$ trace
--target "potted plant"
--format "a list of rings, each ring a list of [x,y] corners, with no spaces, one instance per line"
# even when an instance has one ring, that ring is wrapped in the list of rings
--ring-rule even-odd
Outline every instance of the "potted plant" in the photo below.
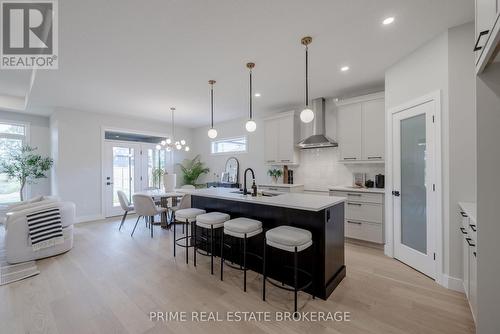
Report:
[[[45,178],[47,177],[45,173],[53,166],[53,159],[46,157],[42,157],[41,155],[34,153],[37,149],[36,147],[24,146],[20,150],[10,150],[7,155],[6,159],[0,163],[0,172],[4,173],[11,179],[16,179],[20,184],[20,198],[22,202],[25,199],[23,194],[26,184],[34,184],[36,179]]]
[[[280,178],[283,174],[282,170],[280,169],[272,169],[268,170],[268,175],[272,177],[272,181],[273,183],[277,183],[279,176]]]
[[[182,164],[180,163],[178,164],[183,174],[183,180],[184,184],[196,186],[196,181],[200,176],[209,172],[209,168],[205,167],[204,163],[202,163],[200,159],[200,155],[196,155],[193,159],[185,159]]]

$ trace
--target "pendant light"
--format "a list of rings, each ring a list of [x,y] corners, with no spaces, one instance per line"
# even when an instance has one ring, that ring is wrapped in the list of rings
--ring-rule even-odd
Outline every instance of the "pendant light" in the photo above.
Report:
[[[184,151],[188,152],[190,149],[185,140],[181,139],[180,141],[176,141],[175,138],[175,134],[174,129],[175,131],[174,120],[174,113],[176,109],[175,107],[170,107],[171,113],[171,139],[170,137],[163,140],[158,144],[156,145],[156,149],[159,150],[163,148],[161,147],[165,147],[166,151],[169,152],[175,150],[173,149],[179,150],[183,149]]]
[[[255,121],[253,120],[252,101],[252,96],[253,98],[252,91],[252,70],[255,66],[255,63],[247,63],[246,66],[249,70],[249,119],[246,123],[245,126],[247,131],[250,132],[254,132],[256,129],[257,125]]]
[[[209,80],[210,89],[211,107],[211,126],[209,130],[208,131],[208,137],[212,139],[216,138],[217,136],[217,132],[215,128],[214,130],[213,118],[214,120],[214,106],[213,89],[213,85],[217,82],[214,80]]]
[[[303,110],[302,110],[300,114],[300,118],[303,123],[310,123],[314,118],[314,112],[310,109],[309,104],[309,94],[308,71],[308,46],[312,41],[312,37],[307,36],[301,39],[301,44],[305,46],[305,106]]]

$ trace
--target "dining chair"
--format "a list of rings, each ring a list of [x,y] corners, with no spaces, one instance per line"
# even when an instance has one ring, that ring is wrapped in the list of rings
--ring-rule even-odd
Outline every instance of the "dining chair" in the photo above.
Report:
[[[129,212],[134,210],[134,206],[131,204],[126,195],[124,192],[119,190],[117,193],[119,201],[121,207],[124,212],[119,228],[120,231]]]
[[[156,215],[166,214],[168,208],[157,207],[154,202],[152,198],[148,195],[144,194],[134,194],[133,199],[135,210],[138,216],[138,217],[133,230],[130,236],[133,236],[137,225],[142,216],[146,221],[148,217],[152,217]],[[151,220],[150,222],[151,238],[153,238],[153,226],[156,224]]]

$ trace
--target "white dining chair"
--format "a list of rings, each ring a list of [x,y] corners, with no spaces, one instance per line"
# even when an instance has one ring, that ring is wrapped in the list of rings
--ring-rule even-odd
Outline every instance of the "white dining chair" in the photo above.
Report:
[[[142,216],[146,221],[150,217],[154,217],[155,215],[159,215],[166,214],[168,208],[157,207],[154,202],[152,198],[148,195],[144,194],[134,194],[133,199],[135,210],[138,217],[133,230],[130,236],[133,236],[137,225]],[[153,238],[153,228],[155,224],[152,220],[150,222],[151,238]]]
[[[119,228],[120,231],[128,214],[128,212],[134,211],[134,206],[131,204],[126,195],[123,191],[117,191],[117,193],[119,201],[121,207],[124,212]]]

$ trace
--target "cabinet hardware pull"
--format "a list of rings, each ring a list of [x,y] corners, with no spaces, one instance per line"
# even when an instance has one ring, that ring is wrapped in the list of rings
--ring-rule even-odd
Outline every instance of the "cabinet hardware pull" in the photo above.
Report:
[[[355,196],[360,197],[363,195],[361,194],[347,193],[348,196]]]
[[[348,220],[347,222],[351,224],[362,225],[362,223],[361,222],[351,221]]]
[[[475,247],[475,244],[470,241],[473,239],[469,238],[466,238],[466,240],[469,246],[474,247]]]
[[[465,213],[466,212],[461,211],[460,213],[462,217],[464,217],[465,218],[469,216]]]
[[[460,227],[460,229],[463,234],[467,234],[467,233],[463,227]]]
[[[474,51],[482,50],[483,46],[478,46],[479,43],[481,38],[489,33],[489,30],[484,30],[486,31],[481,31],[479,34],[475,44],[473,52]]]
[[[352,157],[350,158],[342,158],[345,160],[355,160],[358,158]]]
[[[356,203],[348,202],[348,205],[352,205],[361,206],[363,205],[360,203]]]
[[[368,159],[382,159],[382,157],[380,156],[370,156],[372,157],[368,157]]]
[[[470,228],[475,232],[478,231],[476,229],[476,225],[472,224],[469,224]]]
[[[290,162],[290,160],[288,159],[285,159],[281,160],[281,162]]]

